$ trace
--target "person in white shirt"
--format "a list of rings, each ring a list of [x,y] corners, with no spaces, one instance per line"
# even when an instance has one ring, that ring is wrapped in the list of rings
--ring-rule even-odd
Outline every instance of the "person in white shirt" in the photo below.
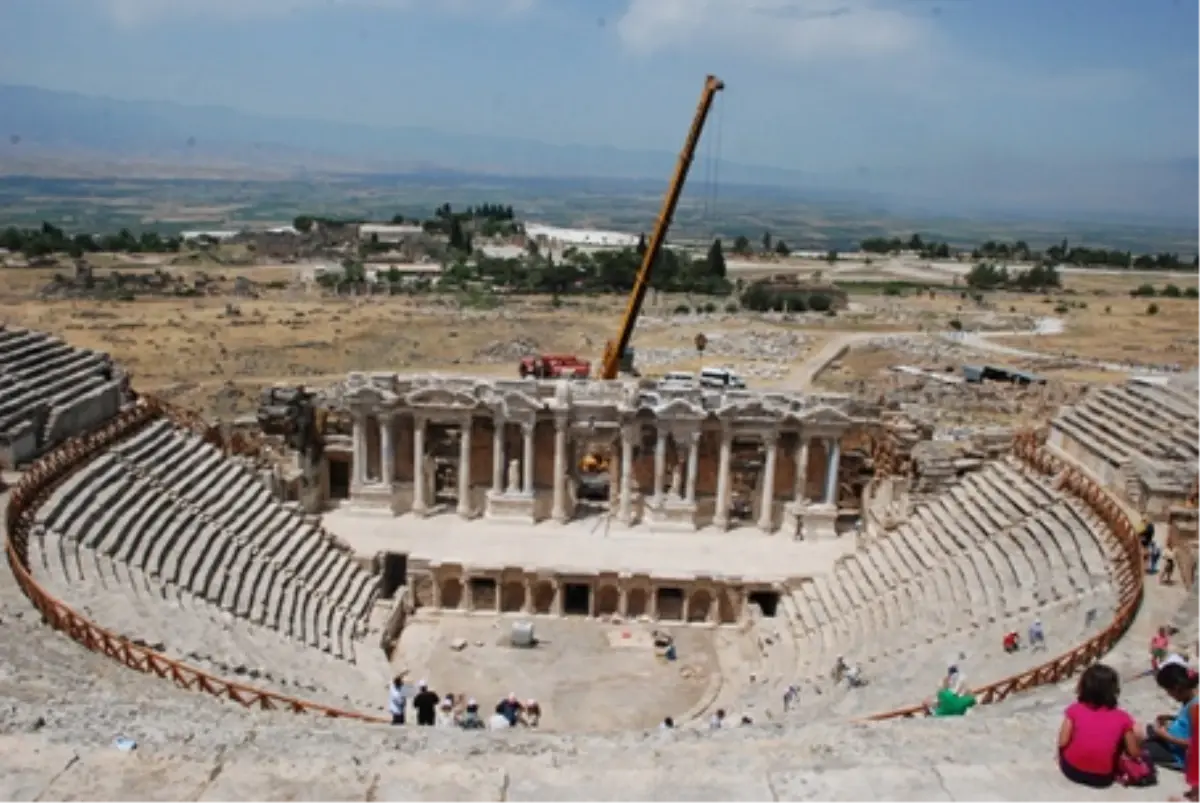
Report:
[[[405,722],[407,703],[407,691],[404,685],[404,674],[395,676],[389,690],[389,710],[392,720],[392,725],[404,726]]]

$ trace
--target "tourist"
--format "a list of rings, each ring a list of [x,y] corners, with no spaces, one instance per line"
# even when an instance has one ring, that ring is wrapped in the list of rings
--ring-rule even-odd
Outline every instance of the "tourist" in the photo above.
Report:
[[[961,694],[951,688],[942,688],[937,691],[934,699],[925,701],[923,705],[928,716],[936,717],[965,716],[977,703],[977,699],[969,693]]]
[[[1151,637],[1150,646],[1151,668],[1155,673],[1161,667],[1167,658],[1170,644],[1169,632],[1167,627],[1159,627],[1155,635]]]
[[[436,725],[437,710],[440,700],[439,695],[428,688],[427,681],[421,680],[418,685],[418,694],[414,697],[413,704],[417,714],[417,726],[432,727]]]
[[[479,714],[477,701],[474,699],[468,699],[465,710],[457,721],[458,726],[465,730],[483,729],[485,724]]]
[[[783,696],[783,707],[785,713],[790,710],[791,706],[795,704],[798,698],[799,690],[797,686],[791,683],[786,689]]]
[[[1029,628],[1028,638],[1030,650],[1042,650],[1046,649],[1045,634],[1042,622],[1040,617],[1035,617]]]
[[[866,685],[866,682],[862,675],[860,666],[856,663],[848,666],[845,671],[845,678],[850,688],[858,688]]]
[[[670,730],[674,729],[675,725],[673,718],[670,716],[666,716],[660,726],[660,730]]]
[[[455,723],[453,696],[448,695],[442,699],[438,707],[437,718],[437,727],[442,728],[452,727]]]
[[[1167,548],[1163,552],[1163,566],[1160,578],[1161,584],[1166,585],[1172,584],[1176,562],[1174,549],[1168,544]]]
[[[389,709],[393,725],[404,725],[407,705],[407,692],[404,686],[404,674],[396,675],[389,689]]]
[[[516,694],[511,692],[506,698],[498,703],[495,709],[496,714],[504,716],[508,721],[510,726],[515,726],[520,718],[523,708]]]
[[[843,656],[840,655],[836,658],[834,666],[831,672],[831,677],[835,684],[840,683],[845,674],[848,667]]]
[[[722,729],[726,714],[725,709],[719,709],[710,717],[709,726],[710,730]]]
[[[538,727],[542,714],[540,705],[535,699],[531,698],[526,701],[521,714],[521,722],[529,727]]]
[[[1153,543],[1150,548],[1149,557],[1149,566],[1147,570],[1148,574],[1153,575],[1158,572],[1158,566],[1163,554],[1162,550],[1157,543]]]
[[[1193,724],[1197,717],[1197,674],[1186,666],[1173,662],[1164,664],[1158,669],[1155,679],[1160,688],[1182,706],[1175,715],[1160,715],[1153,724],[1146,726],[1146,749],[1155,764],[1177,770],[1183,770],[1193,728]]]
[[[1004,636],[1003,643],[1003,648],[1006,653],[1013,653],[1019,651],[1019,634],[1015,631],[1011,631]]]
[[[941,684],[940,689],[949,690],[955,694],[960,695],[964,693],[966,686],[965,674],[959,668],[957,663],[948,667],[947,672]]]
[[[1119,706],[1120,681],[1116,672],[1105,664],[1093,664],[1082,675],[1077,686],[1077,701],[1066,708],[1058,736],[1059,766],[1064,776],[1075,783],[1094,788],[1110,787],[1117,776],[1119,755],[1137,757],[1141,755],[1141,745],[1133,718]]]
[[[1140,535],[1141,546],[1144,550],[1148,551],[1154,542],[1155,530],[1153,522],[1146,521]]]

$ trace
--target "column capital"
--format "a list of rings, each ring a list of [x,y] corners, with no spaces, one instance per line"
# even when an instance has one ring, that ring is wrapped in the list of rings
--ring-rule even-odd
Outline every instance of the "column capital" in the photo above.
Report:
[[[527,436],[531,435],[536,427],[537,421],[535,417],[531,419],[518,422],[523,434]]]

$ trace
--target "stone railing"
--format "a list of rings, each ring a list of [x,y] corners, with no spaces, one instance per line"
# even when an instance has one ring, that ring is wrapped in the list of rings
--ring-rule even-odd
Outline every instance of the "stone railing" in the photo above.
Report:
[[[33,577],[28,561],[28,543],[36,512],[65,480],[95,457],[167,413],[154,399],[144,399],[138,405],[127,409],[92,432],[68,441],[33,463],[10,493],[6,514],[7,535],[5,547],[9,566],[19,587],[49,625],[91,651],[104,655],[134,670],[171,680],[178,686],[234,701],[248,708],[289,711],[378,722],[384,721],[376,717],[330,707],[223,679],[168,657],[99,626],[48,593]]]
[[[1044,450],[1045,432],[1026,431],[1014,439],[1013,454],[1039,473],[1056,477],[1059,489],[1072,494],[1086,503],[1105,524],[1116,544],[1116,556],[1113,572],[1118,594],[1118,605],[1113,619],[1101,632],[1068,652],[1024,672],[973,690],[979,704],[999,703],[1014,694],[1044,685],[1060,683],[1094,662],[1110,650],[1131,625],[1139,610],[1144,592],[1143,560],[1137,527],[1120,506],[1102,487],[1083,472]],[[869,720],[880,720],[918,715],[924,709],[919,705],[873,715]]]

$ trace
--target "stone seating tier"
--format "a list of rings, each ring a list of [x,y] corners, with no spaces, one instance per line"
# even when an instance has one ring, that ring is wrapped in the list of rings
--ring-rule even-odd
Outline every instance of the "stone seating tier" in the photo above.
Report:
[[[165,654],[225,677],[236,677],[289,694],[340,707],[381,713],[379,689],[387,687],[388,664],[376,644],[355,643],[347,632],[341,632],[341,652],[359,658],[353,665],[288,639],[277,629],[252,624],[189,592],[187,587],[159,580],[133,562],[125,562],[51,531],[45,531],[31,542],[30,559],[45,588],[86,615],[127,638],[149,644]]]
[[[994,461],[915,509],[911,522],[862,545],[857,553],[840,562],[833,575],[800,583],[782,597],[777,620],[763,619],[765,631],[791,629],[786,648],[800,657],[791,677],[775,688],[780,695],[788,682],[797,682],[809,699],[822,687],[819,710],[847,713],[838,693],[828,689],[828,673],[839,654],[863,666],[867,673],[887,672],[894,696],[884,701],[879,693],[856,697],[864,707],[857,713],[901,705],[931,693],[928,674],[942,657],[913,673],[913,684],[893,683],[894,668],[928,652],[928,645],[943,644],[975,655],[990,655],[1010,629],[1023,633],[1036,614],[1072,643],[1084,639],[1086,627],[1102,628],[1117,598],[1110,574],[1110,539],[1105,527],[1081,504],[1056,492],[1013,460]],[[997,677],[1021,670],[1045,657],[1028,651],[987,663]],[[1095,609],[1091,620],[1084,616],[1083,609]],[[981,684],[992,678],[973,678]]]
[[[37,515],[42,529],[146,572],[154,580],[179,587],[256,624],[262,624],[337,656],[354,660],[353,639],[364,630],[375,592],[373,578],[291,511],[274,502],[250,472],[230,461],[221,466],[208,463],[217,452],[194,436],[182,433],[160,420],[117,448],[101,456],[66,481]],[[179,464],[149,470],[139,459],[151,460],[156,452],[185,453]],[[215,497],[211,486],[229,487],[240,482],[239,498]],[[205,474],[195,475],[193,467],[204,460]],[[181,494],[179,482],[191,477]]]

